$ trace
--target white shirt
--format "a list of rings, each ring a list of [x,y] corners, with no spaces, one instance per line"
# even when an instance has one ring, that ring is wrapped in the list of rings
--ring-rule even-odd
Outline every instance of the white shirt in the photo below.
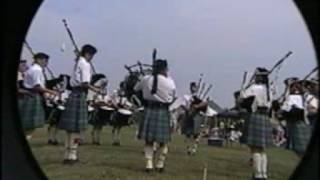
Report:
[[[292,94],[290,95],[288,95],[285,100],[281,108],[283,110],[289,112],[292,108],[294,106],[298,107],[296,108],[304,109],[304,106],[303,99],[302,95]]]
[[[45,79],[43,73],[43,68],[38,64],[34,63],[25,73],[24,77],[24,81],[23,82],[25,87],[28,88],[33,88],[37,85],[40,85],[41,87],[45,87]]]
[[[152,101],[155,101],[165,103],[170,103],[174,100],[176,93],[176,87],[175,83],[172,78],[163,76],[164,75],[159,75],[157,76],[158,80],[158,85],[157,92],[154,94],[151,93],[152,88],[153,84],[153,79],[154,79],[153,75],[146,75],[141,81],[137,83],[135,87],[135,91],[139,91],[142,90],[144,99]]]
[[[240,96],[243,98],[247,98],[251,96],[255,96],[254,101],[252,105],[252,109],[254,113],[258,107],[270,107],[270,102],[268,102],[267,97],[267,89],[265,85],[261,84],[254,84],[252,85],[241,93]],[[270,98],[271,100],[271,97]]]
[[[70,83],[72,87],[80,86],[81,84],[87,82],[88,84],[91,80],[91,66],[89,62],[83,57],[80,57],[76,63],[77,63],[74,71],[71,78]]]
[[[319,101],[316,96],[313,95],[308,93],[308,94],[303,95],[305,96],[305,103],[304,105],[305,107],[310,106],[316,109],[318,109],[318,105]]]

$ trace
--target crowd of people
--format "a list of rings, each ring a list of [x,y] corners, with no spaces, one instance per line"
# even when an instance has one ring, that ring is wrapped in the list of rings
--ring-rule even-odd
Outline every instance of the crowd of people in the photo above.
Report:
[[[318,109],[318,81],[314,79],[309,80],[305,79],[289,78],[285,81],[286,88],[283,96],[276,100],[270,95],[268,74],[269,70],[260,67],[256,69],[253,80],[248,88],[242,88],[234,94],[235,106],[227,111],[211,113],[213,109],[209,104],[209,99],[201,95],[199,82],[190,82],[190,93],[180,98],[177,97],[175,81],[168,74],[168,61],[161,59],[155,59],[152,66],[152,73],[142,75],[133,87],[135,94],[128,96],[128,83],[124,81],[120,82],[117,90],[111,92],[108,88],[108,78],[103,74],[92,74],[92,60],[97,51],[96,47],[86,44],[76,56],[74,68],[70,75],[62,75],[54,79],[48,79],[46,72],[50,57],[46,54],[41,52],[34,55],[34,61],[29,67],[26,60],[21,60],[19,65],[17,85],[18,99],[20,117],[26,138],[30,140],[34,131],[48,123],[48,145],[58,145],[57,132],[62,129],[66,132],[65,141],[65,153],[63,159],[63,164],[73,164],[79,162],[78,147],[83,141],[83,134],[89,124],[92,125],[92,144],[101,145],[101,132],[104,126],[108,125],[112,126],[112,145],[120,147],[120,132],[122,128],[131,124],[137,124],[137,138],[145,141],[144,151],[145,159],[145,170],[149,173],[155,170],[159,172],[164,171],[172,133],[177,130],[186,137],[186,152],[190,155],[195,155],[202,138],[204,129],[204,124],[208,123],[208,116],[217,122],[210,125],[206,135],[210,136],[211,130],[216,132],[218,130],[227,141],[237,141],[248,146],[251,150],[253,175],[253,179],[268,179],[267,166],[268,162],[266,149],[274,146],[283,147],[295,151],[300,157],[305,152],[314,126],[316,122]],[[228,123],[222,119],[231,119]],[[175,103],[179,98],[179,104]],[[143,96],[138,96],[139,92]]]

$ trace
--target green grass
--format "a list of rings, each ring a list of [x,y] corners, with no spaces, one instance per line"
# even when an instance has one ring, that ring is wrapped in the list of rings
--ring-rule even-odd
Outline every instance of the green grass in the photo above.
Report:
[[[198,154],[190,157],[186,153],[186,149],[183,136],[175,134],[169,148],[169,153],[166,166],[166,171],[162,174],[157,173],[145,174],[144,169],[145,164],[143,153],[143,142],[134,139],[134,128],[131,127],[123,129],[122,136],[122,147],[117,147],[111,146],[111,130],[109,126],[103,130],[102,137],[102,146],[91,146],[90,129],[86,130],[86,144],[79,147],[80,163],[73,165],[62,165],[64,145],[52,146],[47,145],[47,139],[46,128],[36,130],[30,142],[33,152],[40,165],[49,178],[55,180],[83,180],[98,180],[102,179],[107,180],[202,180],[203,170],[204,164],[207,163],[208,167],[208,180],[248,180],[251,176],[251,168],[248,164],[249,154],[249,149],[245,146],[235,145],[232,147],[214,147],[206,145],[205,140],[201,143]],[[288,178],[299,161],[299,159],[293,152],[281,149],[268,149],[269,171],[270,180],[284,180]],[[59,136],[62,142],[66,132],[60,131]]]

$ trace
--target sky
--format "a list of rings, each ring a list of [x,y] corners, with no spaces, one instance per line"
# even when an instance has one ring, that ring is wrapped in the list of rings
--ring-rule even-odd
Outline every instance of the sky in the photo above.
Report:
[[[152,49],[157,48],[159,58],[163,58],[168,60],[171,75],[176,82],[178,94],[181,95],[187,92],[190,81],[198,81],[200,73],[204,74],[204,81],[214,86],[208,95],[222,107],[233,107],[233,92],[240,88],[244,71],[248,71],[248,80],[257,66],[262,66],[269,69],[290,50],[294,53],[285,61],[278,74],[277,87],[277,94],[281,94],[283,90],[283,80],[288,77],[296,76],[301,78],[313,69],[316,65],[315,53],[310,35],[303,19],[292,0],[226,0],[222,1],[204,0],[126,0],[118,1],[94,0],[90,1],[78,0],[45,0],[36,15],[29,29],[26,39],[36,52],[43,51],[50,55],[50,62],[49,66],[56,76],[62,73],[71,74],[74,61],[73,47],[61,20],[66,19],[79,47],[86,43],[93,44],[98,48],[98,52],[94,58],[93,63],[97,72],[106,74],[109,80],[110,89],[115,89],[127,73],[124,65],[134,64],[139,60],[144,63],[151,63]],[[24,47],[21,57],[31,62],[31,55]],[[65,44],[65,51],[61,51],[62,44]],[[271,80],[276,76],[272,73]]]

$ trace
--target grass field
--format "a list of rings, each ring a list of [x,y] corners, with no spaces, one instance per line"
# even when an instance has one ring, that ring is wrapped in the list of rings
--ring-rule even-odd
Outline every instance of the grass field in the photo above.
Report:
[[[103,129],[102,140],[102,146],[91,146],[90,129],[86,130],[86,143],[79,147],[80,163],[72,165],[62,165],[63,151],[63,144],[57,146],[47,145],[47,135],[46,128],[39,129],[34,133],[33,138],[29,141],[35,156],[44,171],[50,179],[57,180],[98,180],[102,179],[107,180],[202,180],[203,170],[204,164],[207,163],[208,169],[207,180],[248,180],[251,176],[251,168],[248,163],[249,155],[249,151],[247,147],[238,145],[231,147],[217,147],[207,146],[204,139],[199,149],[199,153],[194,156],[187,156],[183,136],[175,134],[169,148],[166,170],[163,174],[156,173],[146,174],[144,170],[143,142],[134,139],[134,133],[135,129],[131,127],[123,129],[122,136],[122,146],[119,147],[111,146],[111,130],[109,126]],[[299,159],[293,152],[277,148],[268,150],[269,170],[269,180],[284,180],[288,178],[299,161]],[[59,136],[62,142],[65,133],[60,131]]]

